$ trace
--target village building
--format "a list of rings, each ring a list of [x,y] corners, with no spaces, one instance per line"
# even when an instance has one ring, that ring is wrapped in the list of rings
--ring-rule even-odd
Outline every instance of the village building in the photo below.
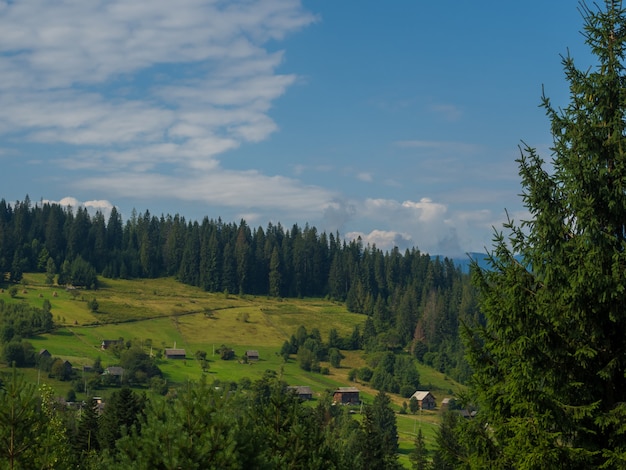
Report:
[[[436,400],[434,396],[430,391],[416,391],[411,398],[415,398],[418,402],[420,410],[431,410],[436,408]]]
[[[168,359],[185,359],[186,357],[186,352],[184,349],[174,348],[166,348],[164,352],[165,357]]]
[[[123,377],[124,373],[124,369],[122,367],[118,366],[111,366],[106,368],[102,374],[103,375],[108,375],[118,377]]]
[[[101,350],[106,350],[111,347],[117,345],[123,345],[123,339],[111,340],[104,339],[101,343]]]
[[[259,354],[257,350],[249,350],[245,353],[248,361],[258,361],[259,359]]]
[[[343,404],[360,404],[360,398],[358,389],[354,387],[339,387],[334,391],[333,396],[333,402]]]
[[[51,353],[46,349],[41,349],[38,354],[40,358],[44,358],[45,357],[49,358],[51,357]]]
[[[295,394],[302,400],[311,400],[313,397],[313,393],[310,387],[308,386],[289,386],[288,385],[287,390]]]

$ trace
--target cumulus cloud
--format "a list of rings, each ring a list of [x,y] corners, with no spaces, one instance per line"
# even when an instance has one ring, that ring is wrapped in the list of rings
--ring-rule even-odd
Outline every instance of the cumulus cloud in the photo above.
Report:
[[[344,227],[351,221],[353,220],[357,213],[356,205],[352,202],[347,201],[336,198],[327,204],[323,212],[322,225],[322,229],[323,229],[329,232],[343,232]]]
[[[345,234],[347,238],[354,239],[360,236],[364,243],[374,244],[382,250],[389,250],[395,247],[404,249],[416,246],[423,252],[453,256],[462,255],[466,250],[483,249],[485,236],[491,232],[494,223],[500,225],[501,219],[497,219],[488,211],[479,211],[465,212],[461,210],[451,211],[447,204],[426,197],[416,200],[397,201],[393,199],[371,198],[355,204],[355,213],[358,213],[358,219],[368,220],[376,229],[366,231],[353,230]],[[472,233],[480,233],[480,240],[470,238]]]
[[[57,201],[43,200],[42,203],[57,204],[65,208],[69,207],[75,210],[80,207],[86,208],[89,214],[93,216],[97,212],[101,212],[107,221],[114,206],[109,200],[94,200],[81,202],[75,197],[68,196]]]
[[[413,246],[414,242],[409,234],[383,230],[373,230],[369,233],[357,232],[348,232],[345,237],[350,240],[355,240],[360,237],[364,245],[376,246],[378,248],[387,251],[396,247],[402,250]]]

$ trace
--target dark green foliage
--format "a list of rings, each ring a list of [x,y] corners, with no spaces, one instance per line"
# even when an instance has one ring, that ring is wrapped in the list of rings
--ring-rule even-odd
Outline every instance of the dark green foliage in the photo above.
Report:
[[[17,297],[18,291],[18,287],[16,286],[11,286],[8,291],[9,294],[11,298],[13,298]]]
[[[235,351],[231,348],[223,344],[219,347],[217,351],[220,356],[221,360],[230,360],[234,358],[235,356]]]
[[[333,348],[329,349],[328,353],[329,361],[332,366],[336,368],[340,367],[341,360],[343,359],[343,356],[339,350],[339,349],[333,347]]]
[[[116,464],[123,468],[151,469],[156,468],[185,468],[230,469],[241,468],[239,461],[238,439],[241,430],[236,415],[231,415],[228,410],[228,397],[203,383],[194,386],[190,384],[180,391],[179,396],[175,401],[169,402],[164,399],[152,399],[146,409],[146,417],[141,426],[141,431],[135,428],[127,435],[119,440],[116,445],[117,453],[115,458]],[[240,443],[245,446],[245,442]]]
[[[65,279],[66,283],[70,283],[74,286],[84,287],[90,289],[95,289],[98,287],[98,283],[95,269],[86,261],[82,257],[78,256],[71,264],[69,278]]]
[[[26,367],[35,365],[35,352],[31,343],[23,340],[12,340],[3,345],[3,361],[8,364],[13,364],[17,367]]]
[[[95,399],[90,398],[82,407],[80,416],[72,442],[73,448],[77,455],[84,456],[99,450],[98,434],[99,430],[99,417],[98,404]]]
[[[402,468],[397,460],[398,444],[398,435],[395,415],[391,407],[391,402],[389,396],[384,392],[380,392],[375,398],[373,404],[365,406],[362,426],[364,438],[361,444],[362,464],[359,468],[376,470],[381,469],[389,470]]]
[[[17,373],[14,368],[11,378],[0,391],[0,460],[3,468],[35,468],[38,442],[36,438],[42,432],[46,419],[39,407],[39,398],[36,393],[34,384],[26,383]]]
[[[0,299],[0,323],[1,337],[4,342],[9,341],[15,336],[26,338],[35,334],[51,331],[53,325],[53,318],[49,308],[38,308],[30,306],[27,303],[7,304]]]
[[[116,441],[124,435],[129,433],[134,429],[140,434],[146,400],[145,395],[141,396],[125,386],[118,392],[113,392],[107,401],[104,411],[99,419],[98,432],[99,447],[114,452]]]
[[[100,374],[104,371],[101,360],[100,356],[98,356],[94,361],[92,368],[95,373]]]
[[[368,351],[401,350],[420,340],[434,355],[445,349],[445,357],[433,357],[439,368],[455,378],[464,373],[461,345],[457,340],[458,320],[474,313],[466,297],[468,278],[447,259],[433,258],[415,249],[401,253],[397,248],[385,253],[373,246],[363,246],[362,240],[342,241],[339,234],[318,233],[315,227],[294,225],[289,231],[278,224],[252,230],[243,219],[236,224],[205,218],[200,222],[189,222],[179,215],[155,217],[147,211],[140,215],[135,210],[124,225],[118,211],[113,209],[107,222],[101,213],[90,215],[84,208],[72,209],[48,203],[33,205],[27,199],[12,206],[0,199],[0,267],[16,281],[28,270],[46,271],[46,283],[53,283],[55,276],[59,285],[71,285],[89,289],[98,288],[98,275],[114,278],[176,276],[180,281],[211,291],[283,297],[324,297],[341,302],[346,301],[349,309],[370,316],[366,331],[354,330],[350,337],[341,338],[333,331],[327,346],[345,350],[354,350],[366,347]]]
[[[301,369],[307,371],[312,371],[319,370],[319,362],[316,357],[315,353],[310,349],[303,347],[301,347],[298,351],[297,357],[298,363]]]
[[[120,355],[120,366],[124,368],[124,379],[131,383],[143,384],[148,383],[152,377],[162,377],[162,372],[156,364],[154,359],[144,352],[142,348],[138,346],[131,346],[130,348],[122,351]]]
[[[474,468],[570,468],[624,468],[626,461],[626,348],[625,278],[626,256],[626,74],[624,68],[626,36],[626,13],[620,1],[605,1],[604,8],[580,6],[585,20],[584,37],[597,61],[597,68],[578,70],[569,55],[562,59],[570,90],[570,105],[555,108],[545,96],[542,103],[550,120],[553,137],[552,160],[547,166],[534,149],[524,146],[519,161],[524,203],[531,217],[517,226],[512,220],[504,226],[510,235],[496,234],[489,270],[474,269],[474,282],[480,292],[480,305],[487,323],[478,322],[467,334],[470,363],[474,370],[471,398],[479,408],[475,418],[446,424],[442,429],[447,435],[440,440],[440,459],[450,466],[465,465]]]
[[[16,374],[0,393],[0,467],[7,468],[116,468],[151,469],[155,468],[256,469],[294,468],[351,470],[356,469],[400,469],[397,461],[398,439],[395,417],[389,397],[382,393],[366,408],[364,420],[355,420],[344,407],[333,406],[331,395],[321,396],[315,406],[303,404],[294,394],[287,392],[285,383],[269,370],[261,379],[253,383],[244,380],[239,384],[216,383],[209,385],[203,380],[198,383],[188,383],[173,397],[153,397],[149,400],[125,387],[111,394],[101,411],[95,399],[88,400],[79,412],[57,407],[52,389],[44,388],[39,396],[32,385],[25,385]]]
[[[297,348],[294,352],[294,349],[289,341],[285,341],[282,346],[280,352],[281,358],[282,356],[285,362],[289,361],[290,354],[295,353],[297,352]]]
[[[358,378],[363,381],[368,382],[370,381],[373,375],[373,370],[366,366],[364,366],[358,369]]]
[[[87,306],[90,311],[95,313],[96,312],[98,311],[99,307],[99,303],[98,303],[96,298],[90,299],[92,300],[87,301]]]
[[[70,364],[66,361],[60,358],[55,358],[50,365],[49,376],[53,377],[59,380],[64,381],[70,380],[72,376],[72,369]]]
[[[428,470],[428,451],[425,444],[424,438],[421,427],[420,427],[414,441],[414,448],[410,454],[410,458],[412,465],[413,470]]]
[[[394,354],[392,351],[372,356],[370,363],[374,368],[371,378],[371,386],[378,390],[394,393],[399,393],[406,398],[411,396],[419,386],[419,376],[415,359],[407,355]]]

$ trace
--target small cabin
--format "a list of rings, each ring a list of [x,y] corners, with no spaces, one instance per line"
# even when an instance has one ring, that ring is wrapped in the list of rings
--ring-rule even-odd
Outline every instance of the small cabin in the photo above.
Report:
[[[297,395],[300,399],[301,400],[311,400],[313,397],[313,393],[310,387],[308,386],[288,386],[287,389],[288,391]]]
[[[431,410],[436,408],[436,400],[434,396],[431,392],[427,391],[416,391],[411,398],[416,398],[417,401],[421,410]]]
[[[258,361],[259,359],[259,354],[257,350],[249,350],[245,353],[248,361]]]
[[[121,345],[122,346],[124,342],[123,339],[111,340],[104,339],[101,343],[101,350],[106,350],[113,346],[117,345]]]
[[[39,357],[41,358],[45,358],[43,357],[49,358],[51,357],[51,353],[46,349],[41,349],[39,352]]]
[[[360,404],[360,398],[358,389],[354,387],[340,387],[334,391],[333,396],[333,400],[335,403],[346,404]]]
[[[109,375],[118,377],[122,377],[124,373],[124,369],[122,367],[118,366],[110,366],[105,369],[102,375]]]
[[[164,352],[165,357],[168,359],[185,359],[186,357],[186,352],[184,349],[172,348],[166,348]]]

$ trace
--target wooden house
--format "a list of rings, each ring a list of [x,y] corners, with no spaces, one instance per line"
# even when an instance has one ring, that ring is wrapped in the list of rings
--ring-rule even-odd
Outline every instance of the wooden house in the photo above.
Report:
[[[313,393],[310,387],[308,386],[289,386],[288,385],[287,390],[295,394],[302,400],[311,400],[313,397]]]
[[[105,369],[102,375],[109,375],[119,377],[123,377],[124,373],[124,369],[122,367],[118,366],[110,366]]]
[[[258,361],[259,359],[259,354],[257,350],[247,350],[245,354],[248,361]]]
[[[104,339],[101,343],[101,350],[107,350],[109,347],[117,345],[123,345],[123,339],[111,340]]]
[[[346,404],[360,404],[360,398],[358,389],[354,387],[340,387],[334,391],[333,396],[333,400],[335,403]]]
[[[40,358],[45,358],[43,357],[49,358],[51,357],[51,353],[46,349],[41,349],[38,354]]]
[[[164,354],[167,359],[185,359],[186,357],[186,352],[184,349],[174,348],[166,348]]]
[[[412,395],[418,402],[420,410],[431,410],[436,408],[436,400],[434,396],[428,391],[417,391]]]

